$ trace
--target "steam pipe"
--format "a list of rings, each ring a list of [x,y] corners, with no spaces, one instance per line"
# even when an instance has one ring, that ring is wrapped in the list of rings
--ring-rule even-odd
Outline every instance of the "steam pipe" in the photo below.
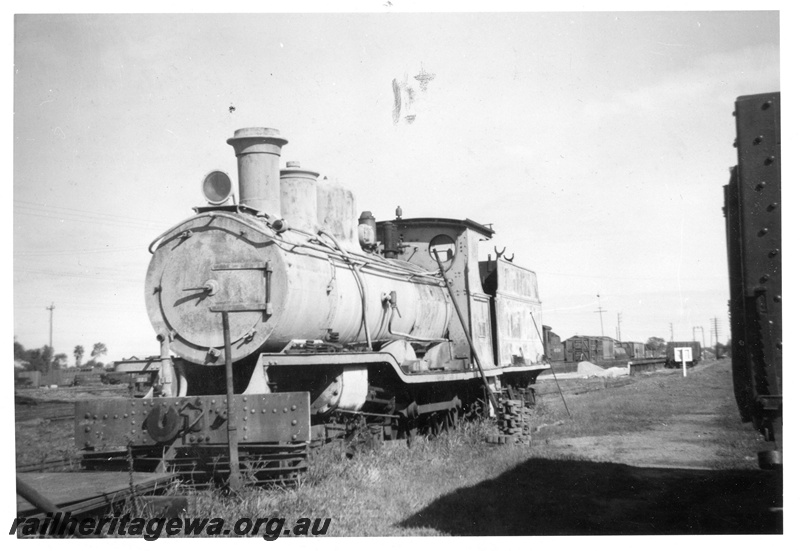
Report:
[[[439,257],[438,252],[434,250],[434,255],[440,270],[443,279],[450,295],[453,305],[463,329],[466,338],[469,344],[471,352],[487,392],[488,397],[496,412],[500,410],[496,399],[486,377],[481,365],[480,359],[471,336],[469,327],[467,325],[457,301],[457,298],[446,276],[444,267]]]

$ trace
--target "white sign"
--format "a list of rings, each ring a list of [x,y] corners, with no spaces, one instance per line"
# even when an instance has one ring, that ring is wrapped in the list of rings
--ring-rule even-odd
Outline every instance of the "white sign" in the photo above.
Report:
[[[674,358],[675,362],[683,362],[681,361],[691,362],[693,361],[692,354],[692,347],[675,347],[674,350]]]

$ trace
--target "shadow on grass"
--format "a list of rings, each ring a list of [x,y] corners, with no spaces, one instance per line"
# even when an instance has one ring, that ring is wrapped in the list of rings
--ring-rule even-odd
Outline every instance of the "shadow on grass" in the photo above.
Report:
[[[782,534],[782,513],[773,509],[782,506],[782,476],[780,472],[734,470],[708,471],[662,468],[638,468],[620,464],[534,458],[508,471],[498,477],[445,495],[397,525],[406,528],[432,528],[450,535],[478,536],[483,535],[563,535]]]

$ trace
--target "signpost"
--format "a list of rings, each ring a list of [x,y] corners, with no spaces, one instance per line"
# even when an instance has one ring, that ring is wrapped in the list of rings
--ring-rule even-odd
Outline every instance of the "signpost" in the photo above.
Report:
[[[691,347],[675,347],[674,350],[674,356],[675,362],[681,362],[683,371],[683,377],[687,376],[686,366],[686,362],[692,362],[693,360]]]

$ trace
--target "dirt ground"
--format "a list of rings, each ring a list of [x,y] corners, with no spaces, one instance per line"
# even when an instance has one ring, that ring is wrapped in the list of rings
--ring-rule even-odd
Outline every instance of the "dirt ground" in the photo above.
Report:
[[[728,466],[749,469],[757,467],[757,451],[770,448],[750,426],[739,422],[736,407],[733,400],[729,360],[721,360],[698,365],[690,370],[684,379],[680,370],[663,370],[620,380],[615,390],[619,400],[629,399],[629,395],[647,395],[654,388],[664,388],[667,384],[671,390],[664,395],[670,402],[662,417],[635,429],[600,435],[538,439],[533,443],[546,446],[550,451],[567,453],[594,461],[606,461],[640,467],[654,467],[700,469],[712,469],[720,467],[721,462],[729,462]],[[552,407],[557,407],[556,395],[551,392],[548,397]],[[580,393],[591,381],[585,380],[575,388]],[[578,400],[579,396],[570,396],[567,389],[567,400]],[[650,394],[650,400],[659,400],[659,395]]]
[[[590,379],[561,381],[561,387],[572,414],[535,432],[528,458],[500,475],[444,495],[404,522],[404,527],[426,527],[451,535],[652,535],[783,534],[783,470],[762,471],[758,469],[757,451],[770,448],[749,425],[741,424],[732,395],[730,360],[722,360],[696,366],[685,379],[679,370],[667,370],[613,382],[597,382]],[[543,385],[545,409],[566,411],[554,386]]]

